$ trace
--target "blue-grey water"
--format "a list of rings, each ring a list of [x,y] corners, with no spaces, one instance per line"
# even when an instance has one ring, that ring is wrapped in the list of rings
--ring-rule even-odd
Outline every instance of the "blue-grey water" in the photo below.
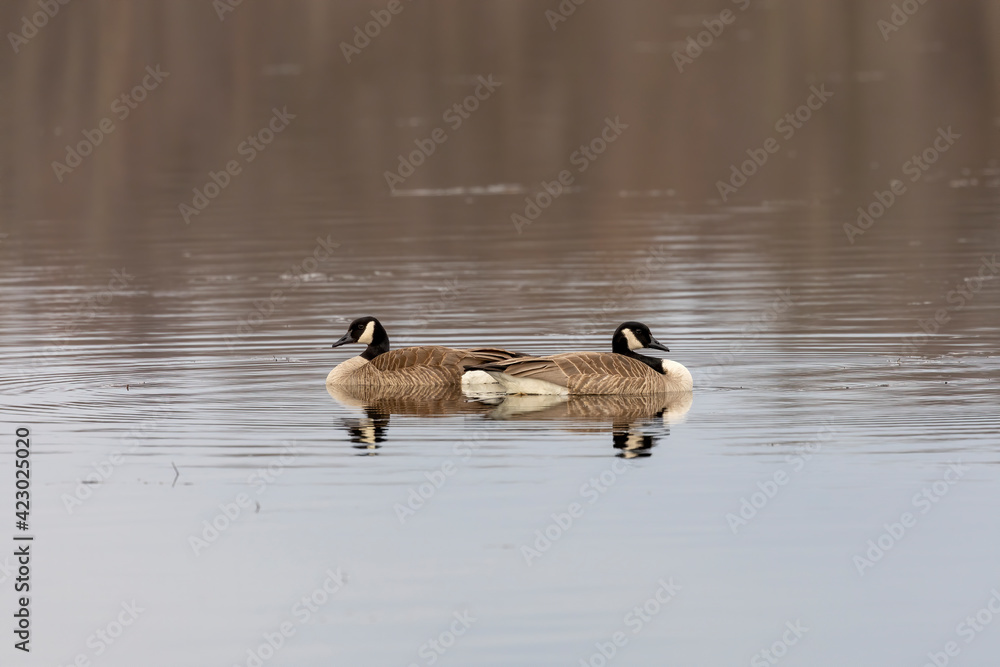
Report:
[[[0,173],[0,392],[3,398],[0,488],[7,517],[0,567],[4,665],[826,665],[994,665],[1000,652],[1000,452],[998,147],[995,79],[962,49],[968,26],[998,18],[989,3],[962,3],[962,11],[927,5],[901,33],[883,41],[876,22],[892,7],[859,9],[848,3],[803,3],[813,14],[762,2],[681,73],[670,53],[730,3],[692,10],[693,3],[584,4],[553,32],[542,7],[524,3],[402,5],[404,11],[350,64],[338,47],[378,4],[290,3],[294,10],[241,5],[221,22],[214,12],[141,1],[132,16],[70,4],[2,67],[4,134],[11,149]],[[499,346],[536,354],[609,347],[610,334],[622,320],[642,320],[695,376],[693,396],[658,400],[577,398],[568,401],[445,394],[360,399],[325,388],[327,371],[360,349],[330,347],[353,318],[379,316],[395,345]],[[16,428],[31,430],[31,653],[15,650],[14,473]],[[157,62],[171,75],[62,181],[51,166],[67,149]],[[824,64],[808,45],[773,42],[810,17],[814,39],[827,39],[824,17],[865,43]],[[422,168],[391,193],[384,174],[439,125],[450,134]],[[749,182],[724,202],[716,184],[772,134],[782,146]],[[824,82],[835,96],[787,141],[773,124]],[[441,114],[492,72],[503,84],[455,130]],[[296,117],[250,162],[238,147],[286,106]],[[912,181],[905,165],[951,126],[961,137]],[[208,205],[185,222],[184,208],[233,159],[241,169]],[[564,171],[571,182],[526,225],[511,218]],[[630,125],[591,162],[571,157],[619,116]],[[71,39],[114,28],[150,39],[112,37],[97,55]],[[888,194],[905,186],[887,212],[860,228],[858,211]],[[30,3],[12,3],[3,22],[16,27]],[[976,48],[997,47],[985,26]]]

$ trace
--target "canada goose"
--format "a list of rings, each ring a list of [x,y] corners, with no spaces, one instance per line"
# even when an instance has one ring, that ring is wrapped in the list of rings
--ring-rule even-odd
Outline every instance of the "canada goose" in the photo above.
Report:
[[[485,364],[470,366],[468,370],[483,370],[497,380],[509,394],[645,394],[692,391],[693,381],[690,373],[681,363],[640,354],[636,350],[647,348],[669,351],[667,347],[656,341],[646,325],[635,321],[622,323],[612,337],[612,353],[586,352],[574,352],[541,357],[524,357]]]
[[[376,318],[368,316],[353,320],[346,334],[331,346],[335,348],[350,343],[360,343],[368,346],[359,356],[344,360],[327,375],[327,384],[356,386],[363,385],[399,390],[432,386],[458,385],[463,379],[465,366],[508,360],[523,355],[496,348],[456,349],[439,346],[409,347],[391,351],[387,331]],[[481,373],[471,373],[464,381],[496,382],[491,377]]]

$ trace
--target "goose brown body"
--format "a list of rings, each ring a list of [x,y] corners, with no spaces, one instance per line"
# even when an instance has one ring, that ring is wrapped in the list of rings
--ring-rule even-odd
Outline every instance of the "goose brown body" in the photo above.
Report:
[[[690,391],[692,387],[691,375],[682,367],[661,373],[641,361],[615,353],[585,352],[574,352],[539,358],[525,357],[491,364],[481,368],[497,377],[497,373],[516,379],[536,380],[565,388],[567,394],[645,394]]]
[[[490,348],[459,349],[440,346],[420,346],[397,349],[382,353],[369,361],[360,357],[350,358],[332,370],[328,376],[327,383],[349,386],[383,387],[394,391],[416,389],[424,387],[458,386],[465,371],[465,366],[492,363],[513,358],[517,354],[502,349]]]
[[[638,322],[626,322],[619,326],[612,338],[612,353],[574,352],[541,357],[522,357],[490,364],[469,367],[469,370],[482,370],[498,381],[508,393],[523,394],[578,394],[585,395],[674,393],[692,391],[694,381],[689,371],[681,363],[640,354],[636,350],[647,348],[670,351],[653,337],[646,325]]]

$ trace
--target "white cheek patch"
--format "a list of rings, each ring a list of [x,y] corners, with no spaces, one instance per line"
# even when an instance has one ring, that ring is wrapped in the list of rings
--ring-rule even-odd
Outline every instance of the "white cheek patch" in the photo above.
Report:
[[[631,329],[625,327],[622,331],[628,342],[629,349],[632,350],[642,349],[644,347],[639,341],[636,337]]]
[[[368,345],[372,343],[373,339],[374,321],[369,321],[362,335],[358,338],[357,342]]]

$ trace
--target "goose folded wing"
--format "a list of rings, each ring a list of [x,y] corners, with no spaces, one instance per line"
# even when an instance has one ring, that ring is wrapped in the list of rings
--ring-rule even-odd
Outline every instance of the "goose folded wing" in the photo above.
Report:
[[[499,348],[473,348],[465,351],[475,358],[477,364],[494,363],[511,359],[524,357],[525,355]]]
[[[657,372],[644,363],[621,354],[592,352],[581,352],[556,355],[552,357],[569,375],[590,376],[607,376],[619,378],[640,378],[655,377]]]
[[[457,366],[462,359],[462,355],[460,351],[445,347],[433,346],[403,348],[389,351],[379,355],[371,361],[373,367],[383,372],[396,372],[417,367],[444,367]]]
[[[535,379],[549,382],[565,387],[568,379],[566,372],[554,359],[524,357],[489,365],[485,367],[490,370],[499,371],[511,377]]]

